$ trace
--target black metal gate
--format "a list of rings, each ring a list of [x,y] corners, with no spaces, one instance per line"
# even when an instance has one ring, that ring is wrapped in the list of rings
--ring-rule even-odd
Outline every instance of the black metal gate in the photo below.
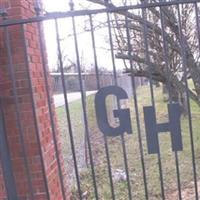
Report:
[[[74,2],[70,1],[70,11],[51,13],[44,13],[36,6],[37,16],[28,19],[14,20],[2,13],[4,21],[0,23],[0,29],[4,30],[6,37],[6,43],[9,59],[12,60],[12,51],[9,38],[9,26],[20,26],[24,38],[23,31],[27,24],[38,24],[43,66],[45,62],[45,51],[42,37],[46,21],[51,21],[54,33],[49,36],[51,40],[55,40],[56,47],[57,73],[61,80],[63,91],[58,99],[62,105],[56,109],[59,130],[61,134],[64,159],[64,164],[69,176],[65,177],[60,164],[59,174],[63,191],[65,187],[65,178],[70,185],[72,193],[72,199],[199,199],[199,187],[200,159],[199,155],[200,145],[199,129],[200,105],[200,64],[199,60],[200,40],[200,13],[199,0],[143,1],[137,4],[132,0],[132,6],[122,2],[96,0],[88,0],[93,5],[98,5],[97,9],[74,10]],[[4,169],[5,182],[12,199],[17,196],[13,182],[11,162],[8,155],[5,139],[1,128],[0,146],[2,162]],[[63,54],[67,54],[68,60],[73,60],[73,68],[70,72],[78,75],[80,97],[75,101],[71,101],[66,82],[66,69],[69,64]],[[46,67],[44,66],[46,91],[54,141],[58,162],[60,162],[56,141],[54,115],[51,105],[51,94]],[[95,78],[91,80],[96,86],[96,90],[89,96],[85,90],[85,80],[82,75],[87,73],[93,73]],[[22,136],[24,132],[20,128],[20,112],[15,82],[12,84],[17,113],[17,118]],[[102,78],[104,71],[112,76],[112,82],[104,84]],[[123,73],[128,83],[127,87],[120,85],[119,76]],[[12,81],[16,82],[12,62],[8,63]],[[99,38],[102,33],[106,42],[103,47],[97,47],[101,42]],[[83,54],[90,57],[90,61],[84,65],[81,50]],[[66,47],[61,38],[68,34],[67,42],[70,46]],[[83,40],[88,41],[88,45],[81,48]],[[24,50],[28,61],[28,56],[26,50],[26,41],[24,41]],[[34,93],[32,90],[32,105],[34,111]],[[125,89],[131,87],[132,94]],[[105,52],[105,61],[100,61],[104,56]],[[30,192],[33,194],[30,181]],[[0,122],[4,116],[0,114]],[[62,199],[66,199],[64,191]],[[70,27],[64,31],[64,26]],[[47,54],[52,52],[47,48]],[[105,51],[98,50],[104,47]]]

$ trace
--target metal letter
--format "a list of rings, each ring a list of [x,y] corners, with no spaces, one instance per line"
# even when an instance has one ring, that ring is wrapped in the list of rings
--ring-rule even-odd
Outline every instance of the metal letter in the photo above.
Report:
[[[104,134],[108,136],[118,136],[126,132],[129,134],[133,133],[132,132],[131,121],[130,114],[130,110],[128,109],[123,109],[113,110],[114,117],[118,118],[119,120],[119,126],[114,128],[109,124],[106,109],[106,98],[108,95],[112,95],[116,96],[118,102],[123,99],[128,99],[128,96],[126,92],[121,88],[117,86],[107,86],[109,87],[104,87],[99,90],[95,97],[95,104],[97,121],[99,128],[102,132]]]
[[[148,150],[149,154],[157,154],[159,150],[159,146],[158,133],[161,132],[165,132],[169,131],[171,133],[172,149],[174,151],[182,151],[183,149],[182,139],[180,123],[180,118],[181,114],[180,105],[176,103],[174,104],[168,104],[169,122],[167,123],[157,124],[156,119],[155,109],[153,106],[145,107],[144,108],[144,118],[145,122],[146,134]]]

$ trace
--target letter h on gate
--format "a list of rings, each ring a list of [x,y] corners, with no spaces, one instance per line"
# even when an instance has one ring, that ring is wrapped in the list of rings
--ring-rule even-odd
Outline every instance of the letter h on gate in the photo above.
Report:
[[[155,154],[159,153],[159,144],[158,133],[161,132],[167,132],[169,131],[171,135],[172,146],[172,150],[175,151],[181,151],[183,150],[182,139],[180,123],[181,111],[180,106],[177,102],[172,104],[168,104],[169,122],[165,123],[157,124],[156,120],[156,116],[155,109],[153,106],[144,107],[144,117],[146,132],[148,150],[149,154]]]

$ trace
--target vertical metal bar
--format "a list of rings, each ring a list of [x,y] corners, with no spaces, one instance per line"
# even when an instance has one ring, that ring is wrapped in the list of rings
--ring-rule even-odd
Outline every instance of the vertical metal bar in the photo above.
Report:
[[[185,49],[187,48],[185,45],[185,41],[186,39],[183,34],[182,29],[181,18],[180,9],[179,5],[177,5],[178,15],[178,19],[179,37],[180,37],[179,39],[181,47],[181,54],[183,67],[184,73],[184,80],[186,88],[187,105],[188,111],[189,132],[190,136],[191,144],[192,160],[193,168],[193,175],[195,188],[195,192],[196,200],[199,199],[198,190],[197,178],[196,169],[195,153],[194,146],[193,128],[192,119],[189,94],[188,89],[189,88],[187,80],[187,59]]]
[[[6,187],[7,195],[8,200],[18,200],[18,197],[16,189],[16,185],[13,173],[13,168],[11,159],[10,154],[9,147],[7,139],[7,134],[5,126],[5,121],[2,106],[2,102],[0,102],[0,157],[3,174],[5,186]]]
[[[200,24],[198,12],[198,7],[197,3],[193,4],[195,5],[195,15],[196,21],[197,31],[198,41],[199,51],[200,49]]]
[[[24,138],[24,131],[22,126],[21,119],[20,108],[18,95],[17,90],[17,86],[15,74],[12,59],[11,46],[10,39],[10,35],[8,31],[8,27],[4,27],[5,40],[7,53],[8,57],[8,68],[9,74],[12,84],[14,99],[16,112],[17,126],[17,127],[19,131],[19,137],[20,143],[22,150],[22,155],[24,163],[26,176],[27,176],[28,188],[29,193],[30,197],[32,200],[35,199],[33,193],[33,189],[32,184],[30,171],[29,169],[28,158],[25,145]]]
[[[177,181],[178,189],[179,199],[182,200],[181,186],[180,177],[179,161],[178,153],[179,152],[175,152],[175,159],[176,165],[177,177]]]
[[[77,63],[78,73],[79,81],[81,92],[81,98],[83,113],[83,117],[85,129],[85,133],[87,138],[88,147],[89,151],[90,162],[92,174],[92,176],[94,187],[95,197],[97,200],[99,199],[98,194],[97,185],[96,181],[94,165],[92,151],[90,140],[90,137],[88,125],[87,113],[86,104],[84,97],[83,86],[81,70],[81,67],[79,54],[78,43],[76,27],[75,23],[75,19],[76,18],[72,17],[72,22],[73,30],[74,40],[76,55]]]
[[[132,196],[131,187],[129,174],[128,163],[127,153],[126,146],[125,142],[124,135],[121,135],[121,140],[123,151],[124,160],[126,175],[127,177],[128,191],[129,200],[132,200]]]
[[[40,21],[37,25],[39,33],[40,49],[41,56],[42,60],[42,64],[44,76],[45,86],[47,96],[48,106],[49,113],[51,126],[52,132],[53,142],[55,150],[56,160],[58,167],[58,173],[60,181],[62,195],[64,200],[66,200],[65,188],[64,186],[63,175],[61,165],[60,155],[59,154],[58,143],[56,135],[56,126],[54,120],[54,114],[52,110],[52,106],[50,93],[49,89],[50,89],[47,75],[48,73],[46,64],[45,59],[43,41],[44,43],[43,38],[45,36],[43,36],[41,28],[41,24]]]
[[[138,139],[140,151],[141,163],[142,167],[143,177],[144,186],[145,196],[146,200],[148,200],[149,199],[148,190],[147,180],[146,175],[146,171],[144,157],[144,152],[143,148],[142,139],[140,123],[139,110],[138,105],[138,101],[136,91],[135,77],[134,74],[131,74],[132,92],[133,92],[134,104],[136,116],[137,129],[138,133]],[[128,28],[128,19],[126,15],[125,19],[126,27],[126,31],[128,46],[128,54],[130,58],[130,63],[129,61],[131,71],[133,71],[133,59],[132,61],[131,56],[132,48],[130,38],[130,30]]]
[[[114,82],[115,85],[118,85],[117,76],[116,66],[115,61],[114,52],[112,36],[112,31],[111,29],[110,16],[108,12],[106,13],[107,15],[108,31],[109,36],[109,40],[111,51],[111,55],[113,68]],[[121,135],[121,141],[123,150],[123,154],[124,160],[125,168],[127,179],[128,191],[129,199],[132,199],[131,187],[129,173],[128,166],[128,162],[126,152],[126,146],[124,138],[124,135]],[[118,101],[117,104],[118,108],[120,107],[120,103]]]
[[[97,82],[97,89],[99,90],[101,86],[100,85],[99,72],[97,58],[96,46],[95,39],[94,29],[92,17],[93,16],[89,15],[90,25],[91,30],[91,34],[93,50],[93,54],[95,66],[95,70]],[[107,138],[104,134],[103,139],[104,137],[104,143],[106,154],[107,163],[108,167],[108,171],[110,183],[111,189],[112,199],[115,200],[115,195],[113,182],[112,175],[111,165],[110,161],[109,150],[107,139]]]
[[[155,103],[153,87],[152,78],[151,70],[152,72],[152,67],[150,63],[149,49],[148,40],[148,33],[146,21],[147,20],[146,13],[146,8],[143,8],[142,11],[142,17],[144,21],[143,30],[144,45],[145,49],[145,60],[147,64],[149,67],[150,82],[150,86],[151,100],[153,106],[155,109]],[[163,200],[165,199],[164,186],[163,180],[162,165],[160,152],[160,148],[159,147],[158,156],[158,163],[160,179],[161,193],[162,198]],[[146,1],[142,2],[144,4],[145,2]]]
[[[23,43],[23,48],[25,60],[25,62],[27,70],[27,74],[26,76],[28,77],[29,87],[31,100],[31,104],[33,113],[33,120],[35,128],[36,136],[37,141],[39,149],[39,153],[42,170],[43,177],[45,186],[46,193],[47,195],[47,199],[50,200],[50,196],[48,187],[47,176],[45,170],[45,165],[44,163],[42,149],[40,141],[40,134],[38,124],[38,120],[36,110],[36,106],[33,89],[32,78],[30,71],[31,70],[30,67],[28,57],[28,53],[27,55],[28,49],[25,35],[25,31],[24,24],[21,24],[21,28]]]
[[[164,58],[166,69],[167,84],[169,96],[169,100],[170,104],[172,103],[171,90],[172,88],[170,82],[170,66],[168,58],[169,58],[168,51],[168,47],[166,41],[168,40],[166,40],[165,23],[163,14],[162,7],[159,7],[160,12],[161,28],[163,43],[163,50]],[[181,200],[182,199],[181,190],[180,176],[179,163],[178,152],[175,152],[175,161],[177,176],[177,181],[178,191],[179,199]]]
[[[61,48],[59,38],[60,38],[59,33],[58,24],[57,20],[55,20],[56,30],[56,37],[58,49],[58,54],[60,67],[61,73],[61,78],[63,89],[64,98],[65,104],[65,109],[67,117],[68,127],[69,132],[70,140],[71,149],[74,163],[75,173],[77,184],[78,191],[79,195],[79,198],[82,199],[82,194],[81,190],[79,174],[78,169],[77,159],[76,157],[74,141],[72,128],[71,119],[69,108],[69,106],[67,94],[67,90],[65,80],[64,72],[64,68],[63,64]]]

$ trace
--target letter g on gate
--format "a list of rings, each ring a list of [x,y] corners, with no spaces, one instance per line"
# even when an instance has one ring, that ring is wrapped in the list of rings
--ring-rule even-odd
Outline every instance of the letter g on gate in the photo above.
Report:
[[[95,105],[97,121],[100,130],[101,130],[104,135],[109,136],[118,136],[125,133],[126,132],[131,135],[132,131],[131,123],[130,110],[128,109],[124,109],[118,108],[117,110],[113,110],[114,117],[119,119],[119,126],[117,127],[113,127],[109,124],[106,107],[106,99],[108,95],[112,95],[116,96],[118,102],[123,99],[128,99],[128,96],[126,92],[121,88],[117,86],[107,86],[109,87],[104,87],[100,89],[97,93],[95,97]]]

